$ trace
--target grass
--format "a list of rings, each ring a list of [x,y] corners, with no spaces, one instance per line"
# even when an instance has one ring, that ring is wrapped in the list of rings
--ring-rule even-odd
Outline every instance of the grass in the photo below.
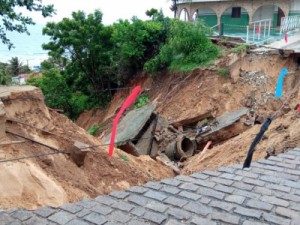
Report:
[[[94,125],[90,128],[89,128],[87,132],[91,135],[95,135],[96,134],[100,127],[101,126],[96,124]]]
[[[243,44],[242,44],[240,45],[239,45],[231,49],[231,52],[236,53],[242,53],[247,51],[247,45]]]
[[[221,67],[217,69],[217,73],[222,76],[226,78],[228,78],[230,74],[229,69]]]

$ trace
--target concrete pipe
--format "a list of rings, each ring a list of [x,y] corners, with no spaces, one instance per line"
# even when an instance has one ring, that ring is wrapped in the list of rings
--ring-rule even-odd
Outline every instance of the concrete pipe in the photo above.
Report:
[[[177,137],[176,142],[176,148],[175,159],[179,160],[183,158],[181,157],[188,158],[192,156],[193,156],[194,152],[196,149],[196,143],[190,139],[184,136],[185,135],[181,135]]]
[[[176,146],[176,140],[174,140],[168,144],[165,150],[165,153],[170,160],[173,161],[175,160]]]

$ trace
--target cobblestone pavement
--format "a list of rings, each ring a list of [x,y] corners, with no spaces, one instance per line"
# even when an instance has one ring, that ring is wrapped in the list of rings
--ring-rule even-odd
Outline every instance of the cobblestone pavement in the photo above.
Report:
[[[277,156],[251,163],[251,168],[243,170],[241,165],[236,165],[229,167],[222,167],[215,171],[206,171],[188,176],[181,175],[171,179],[164,179],[159,182],[149,182],[142,186],[133,187],[123,192],[116,191],[104,196],[100,196],[94,199],[84,199],[78,202],[62,206],[58,208],[46,207],[31,211],[20,209],[13,209],[0,211],[0,224],[9,224],[13,225],[22,224],[34,225],[55,224],[79,225],[96,224],[114,225],[125,224],[133,225],[160,224],[168,225],[191,224],[211,225],[216,224],[236,224],[249,225],[256,224],[260,225],[265,224],[300,224],[300,147]]]

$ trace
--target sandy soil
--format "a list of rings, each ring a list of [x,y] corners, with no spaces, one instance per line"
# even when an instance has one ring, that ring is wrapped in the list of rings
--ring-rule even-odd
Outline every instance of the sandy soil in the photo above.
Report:
[[[93,148],[85,157],[83,166],[77,166],[69,154],[57,154],[31,159],[4,163],[0,163],[0,179],[6,181],[0,183],[0,207],[4,208],[17,207],[35,208],[47,205],[56,206],[75,201],[85,197],[93,197],[116,190],[123,190],[128,187],[143,184],[148,181],[153,181],[174,175],[172,170],[157,163],[148,156],[140,157],[134,157],[116,149],[113,157],[109,158],[107,146]],[[12,144],[0,145],[0,160],[5,160],[15,158],[47,153],[52,153],[56,151],[32,141],[14,144],[17,141],[25,140],[13,134],[21,135],[59,150],[67,151],[72,148],[74,141],[79,141],[90,146],[101,146],[100,140],[90,135],[64,116],[47,108],[44,103],[42,93],[37,88],[30,91],[13,92],[5,97],[1,97],[7,117],[6,127],[7,135],[3,137],[0,144],[12,142]]]
[[[142,75],[130,83],[128,89],[123,89],[117,92],[111,104],[105,109],[96,109],[84,112],[75,124],[64,116],[46,107],[44,103],[44,98],[39,89],[30,87],[22,89],[15,88],[8,92],[3,86],[5,94],[1,96],[7,121],[1,125],[0,139],[0,160],[46,153],[53,153],[57,150],[69,151],[73,146],[75,140],[93,147],[87,154],[83,166],[78,166],[70,154],[56,154],[25,160],[0,163],[0,179],[6,181],[0,183],[0,207],[4,208],[19,207],[34,208],[47,205],[56,206],[86,197],[93,197],[116,190],[123,190],[131,186],[144,184],[146,182],[174,176],[173,171],[147,156],[135,157],[116,149],[113,157],[107,157],[108,146],[101,146],[101,138],[111,127],[111,122],[113,117],[134,86],[142,84],[143,92],[151,97],[151,101],[157,104],[156,112],[168,119],[171,123],[210,113],[217,116],[227,112],[231,112],[245,105],[245,100],[250,96],[253,100],[253,107],[257,113],[265,118],[275,113],[286,99],[286,104],[276,120],[275,119],[259,144],[254,155],[254,160],[265,157],[267,148],[273,148],[276,154],[300,145],[300,134],[299,130],[300,120],[295,118],[294,106],[300,102],[299,86],[288,100],[291,91],[300,79],[300,72],[296,70],[296,65],[293,58],[282,58],[278,55],[269,55],[265,54],[229,55],[225,54],[216,64],[209,69],[202,70],[198,69],[188,74],[175,74],[169,75],[163,74],[152,78]],[[199,153],[188,159],[184,164],[181,172],[185,174],[237,163],[242,163],[246,156],[250,144],[260,129],[260,125],[254,125],[237,136],[221,143],[213,143],[207,153],[203,154]],[[291,73],[285,79],[283,98],[278,100],[274,99],[274,94],[277,78],[282,67],[287,67]],[[101,124],[101,128],[96,137],[90,135],[85,131],[95,124]],[[217,73],[217,68],[228,68],[230,72],[230,77],[225,77]],[[16,134],[35,140],[36,142],[25,140]],[[249,72],[257,74],[253,80]],[[38,142],[52,147],[41,146]],[[4,136],[4,129],[8,132]],[[0,122],[4,119],[2,115]]]

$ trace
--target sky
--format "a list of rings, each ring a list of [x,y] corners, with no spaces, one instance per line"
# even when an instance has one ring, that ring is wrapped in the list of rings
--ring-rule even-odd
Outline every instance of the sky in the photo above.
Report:
[[[173,13],[170,9],[172,2],[171,0],[106,0],[73,0],[69,1],[65,0],[42,0],[43,4],[53,4],[57,12],[53,17],[44,19],[40,14],[31,12],[30,14],[24,11],[27,15],[33,18],[36,23],[41,24],[45,24],[50,21],[56,22],[60,21],[65,17],[71,17],[71,12],[81,10],[87,13],[92,13],[98,8],[103,14],[103,24],[108,25],[112,24],[120,19],[131,19],[134,15],[143,20],[150,18],[145,15],[145,12],[149,9],[154,8],[159,10],[162,9],[165,16],[173,17]]]

